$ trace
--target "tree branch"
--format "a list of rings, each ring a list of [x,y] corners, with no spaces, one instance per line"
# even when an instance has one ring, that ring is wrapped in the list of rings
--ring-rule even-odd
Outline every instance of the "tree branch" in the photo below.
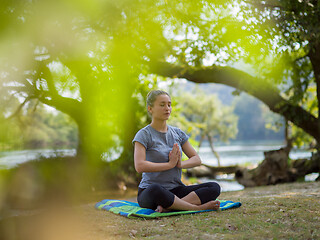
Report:
[[[184,78],[195,83],[216,83],[230,86],[250,94],[264,103],[274,112],[280,114],[312,136],[320,143],[320,127],[317,123],[317,118],[299,106],[291,103],[283,98],[280,94],[279,90],[266,81],[252,76],[242,71],[229,67],[214,66],[198,68],[178,66],[165,62],[154,62],[150,64],[150,69],[153,73],[167,77],[175,78]]]
[[[79,120],[79,116],[81,112],[82,107],[82,103],[74,99],[60,96],[60,95],[55,96],[55,97],[50,99],[44,95],[40,96],[37,98],[43,103],[52,107],[53,107],[58,110],[71,116],[74,120],[78,121]]]
[[[26,97],[24,101],[19,105],[15,112],[8,117],[7,118],[7,119],[11,119],[19,114],[22,109],[26,103],[32,99],[37,98],[34,96],[29,96],[27,97]]]

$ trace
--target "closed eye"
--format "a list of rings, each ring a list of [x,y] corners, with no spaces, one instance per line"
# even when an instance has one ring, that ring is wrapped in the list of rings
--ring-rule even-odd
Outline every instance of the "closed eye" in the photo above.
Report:
[[[166,103],[160,103],[161,108],[162,107],[166,106]],[[171,102],[169,102],[168,105],[168,107],[171,107]]]

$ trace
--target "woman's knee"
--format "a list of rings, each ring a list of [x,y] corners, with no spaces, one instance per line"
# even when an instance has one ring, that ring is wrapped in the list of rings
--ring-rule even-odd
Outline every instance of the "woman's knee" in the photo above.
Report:
[[[213,187],[219,196],[221,192],[221,188],[219,184],[215,182],[210,182],[212,189]]]
[[[145,189],[139,194],[137,199],[139,204],[141,207],[155,209],[157,206],[157,200],[161,194],[162,187],[158,184],[152,184]]]
[[[152,184],[146,188],[138,197],[138,202],[141,207],[154,208],[158,205],[160,205],[166,208],[172,205],[174,197],[174,195],[167,190],[165,188],[158,184]]]
[[[207,182],[204,187],[199,189],[195,191],[200,199],[202,204],[212,200],[214,200],[220,195],[221,189],[220,185],[218,183],[214,182]]]
[[[212,191],[213,191],[219,195],[220,195],[221,191],[221,188],[219,184],[215,182],[209,182],[205,183],[207,185],[205,186],[212,189]]]

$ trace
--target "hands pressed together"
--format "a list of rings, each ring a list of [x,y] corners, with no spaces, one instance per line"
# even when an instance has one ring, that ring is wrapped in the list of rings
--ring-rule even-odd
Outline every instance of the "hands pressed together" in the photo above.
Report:
[[[169,162],[171,165],[173,167],[178,166],[176,167],[181,168],[181,152],[179,147],[177,143],[176,142],[173,146],[173,147],[169,154]]]

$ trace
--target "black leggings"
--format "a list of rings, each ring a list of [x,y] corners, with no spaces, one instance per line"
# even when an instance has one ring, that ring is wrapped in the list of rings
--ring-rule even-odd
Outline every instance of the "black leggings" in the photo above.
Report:
[[[156,209],[158,205],[163,206],[161,207],[168,208],[173,204],[175,195],[179,198],[183,198],[191,192],[195,192],[199,198],[202,204],[216,199],[220,194],[221,189],[218,183],[214,182],[205,183],[196,185],[186,186],[182,185],[170,190],[166,189],[159,184],[152,184],[148,187],[144,189],[139,187],[137,200],[140,206],[144,208]]]

